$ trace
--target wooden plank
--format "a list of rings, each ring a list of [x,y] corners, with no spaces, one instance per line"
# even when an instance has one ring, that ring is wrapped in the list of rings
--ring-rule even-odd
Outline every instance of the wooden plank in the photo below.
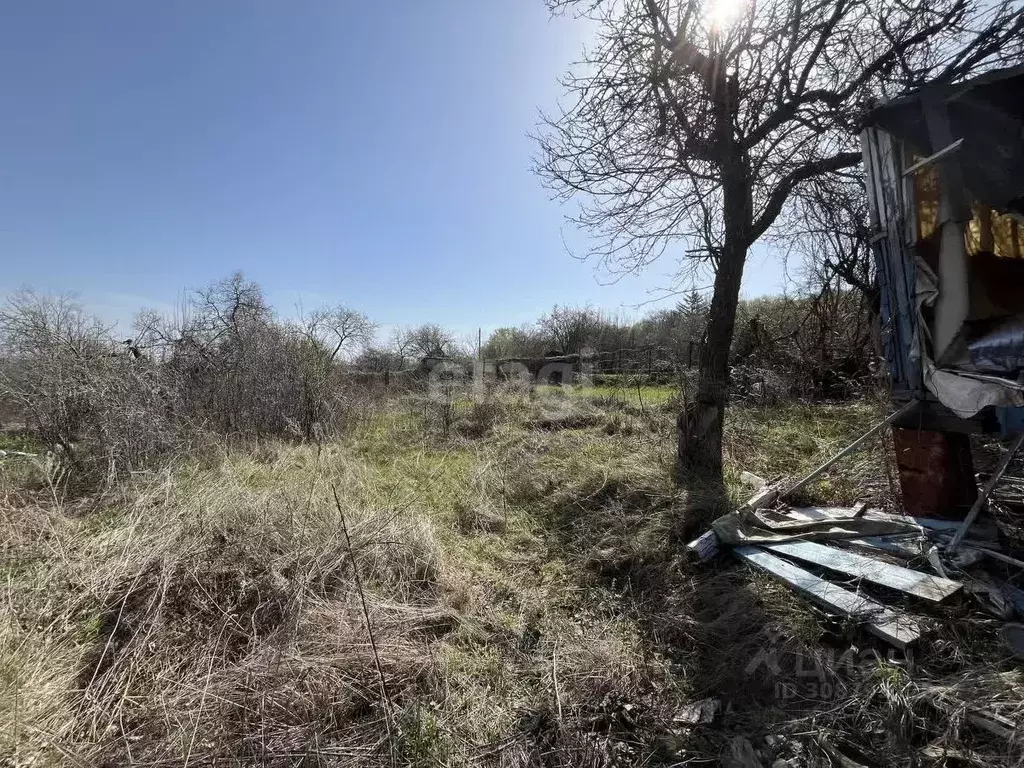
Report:
[[[961,589],[962,584],[852,552],[834,548],[810,541],[795,541],[760,545],[763,549],[824,567],[830,570],[852,576],[934,602],[940,602]]]
[[[914,522],[923,527],[934,532],[954,534],[962,525],[962,521],[915,517],[911,518]],[[992,525],[978,525],[973,528],[971,533],[978,537],[993,540],[998,538],[998,530]]]
[[[1020,434],[1014,441],[1003,458],[994,474],[988,480],[969,511],[964,521],[947,547],[948,552],[955,552],[980,513],[988,498],[1006,471],[1012,459],[1024,444],[1024,434]]]
[[[1024,569],[1024,561],[1008,556],[1002,553],[985,547],[973,545],[968,549],[979,552],[990,558],[1003,562],[1016,567],[1020,569]]]
[[[830,611],[851,616],[864,621],[868,631],[902,650],[919,639],[920,632],[913,619],[897,613],[866,597],[828,582],[769,552],[755,547],[739,547],[732,550],[737,557],[771,574],[791,588]]]
[[[687,553],[695,557],[701,562],[705,562],[715,558],[719,554],[720,548],[720,542],[714,530],[710,529],[699,537],[689,543],[686,547]]]
[[[867,508],[862,515],[863,518],[913,523],[929,531],[952,536],[961,525],[961,521],[914,517],[886,513],[877,509]],[[852,518],[858,507],[792,507],[780,511],[795,521],[812,522],[826,521],[830,518]],[[702,562],[710,561],[720,554],[720,542],[713,530],[709,530],[686,546],[687,553]],[[777,485],[769,485],[750,498],[740,509],[757,509],[769,507],[775,502],[779,491]],[[880,544],[877,537],[862,537],[851,541],[858,543],[863,543],[904,556],[912,554],[901,550],[897,544]],[[998,534],[994,526],[976,525],[971,529],[971,534],[996,539]]]
[[[775,484],[765,486],[756,492],[740,509],[747,509],[756,510],[773,506],[777,500],[780,492],[779,486]]]
[[[957,151],[963,143],[963,137],[933,154],[919,161],[902,172],[904,177],[911,176],[923,168],[930,166],[938,160],[953,152]]]
[[[867,508],[862,515],[863,518],[908,523],[912,523],[929,531],[952,535],[961,527],[963,521],[916,517],[887,513],[875,508]],[[826,521],[830,518],[852,518],[858,507],[791,507],[780,511],[781,513],[800,521]],[[975,525],[971,531],[973,535],[988,539],[996,539],[999,535],[994,525]]]
[[[822,522],[832,518],[851,518],[856,510],[856,507],[792,507],[780,512],[796,522]],[[938,532],[947,532],[951,536],[960,525],[958,521],[918,518],[888,514],[875,509],[867,509],[862,516],[870,519],[889,520],[900,522],[912,522]],[[717,536],[713,530],[709,530],[686,546],[687,553],[701,562],[710,561],[719,555],[721,546]],[[743,505],[740,509],[757,509],[767,507],[774,503],[778,490],[776,486],[769,486],[756,494]],[[897,544],[881,544],[878,537],[863,537],[852,541],[888,551],[904,556],[914,554],[901,549]],[[972,532],[979,532],[977,525]]]
[[[841,540],[835,540],[836,544],[878,551],[908,559],[923,557],[925,553],[922,539],[914,538],[909,539],[902,535],[878,536]]]
[[[842,507],[787,507],[773,511],[771,513],[794,523],[825,522],[836,519],[848,520],[853,519],[854,508]],[[874,510],[868,510],[866,514],[870,515]]]

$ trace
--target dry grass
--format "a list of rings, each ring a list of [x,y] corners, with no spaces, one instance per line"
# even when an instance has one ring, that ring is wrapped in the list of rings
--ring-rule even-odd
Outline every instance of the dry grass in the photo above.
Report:
[[[924,764],[944,765],[952,749],[992,764],[1013,762],[1015,745],[974,728],[961,705],[971,683],[991,693],[1001,716],[1020,716],[1020,674],[998,657],[993,627],[974,623],[968,606],[950,616],[923,658],[888,660],[848,627],[834,627],[777,586],[726,562],[717,570],[695,570],[677,554],[696,522],[739,499],[741,488],[676,487],[670,480],[672,406],[587,397],[584,424],[556,397],[500,397],[485,405],[461,407],[447,439],[415,405],[392,404],[342,438],[319,447],[269,443],[141,475],[105,495],[68,502],[40,470],[28,484],[23,469],[0,476],[7,502],[0,519],[3,600],[0,609],[0,751],[14,765],[168,765],[617,766],[727,763],[747,739],[766,765],[778,757],[810,765],[837,765],[831,748],[881,764],[906,764],[932,749]],[[736,410],[728,426],[728,480],[744,468],[766,474],[808,468],[876,417],[873,406],[795,407]],[[706,697],[720,698],[723,710],[713,724],[689,725],[679,719],[687,704]],[[838,473],[814,491],[827,500],[851,501]],[[358,567],[378,656],[371,645],[352,566]],[[330,488],[338,490],[354,553],[351,558]],[[878,472],[870,454],[858,473]]]

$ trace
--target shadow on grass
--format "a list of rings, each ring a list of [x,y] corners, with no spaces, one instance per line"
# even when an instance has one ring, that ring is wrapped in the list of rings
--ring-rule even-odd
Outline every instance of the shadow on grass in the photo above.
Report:
[[[712,723],[681,729],[673,718],[658,724],[670,752],[714,760],[725,755],[734,736],[755,737],[773,732],[771,723],[790,721],[824,706],[838,684],[830,666],[815,663],[813,646],[820,633],[813,616],[793,617],[793,601],[786,592],[751,576],[740,564],[725,560],[713,565],[696,566],[683,556],[684,544],[732,506],[725,485],[693,474],[682,478],[678,488],[643,486],[621,476],[595,477],[592,482],[553,495],[545,529],[550,548],[561,556],[583,590],[603,601],[603,607],[638,627],[642,644],[638,655],[644,659],[660,658],[669,661],[684,702],[712,698],[721,703],[723,714]],[[806,670],[814,670],[814,678],[809,685]]]
[[[676,468],[674,472],[674,480],[684,494],[683,507],[677,519],[677,525],[674,531],[676,535],[676,543],[682,545],[706,531],[713,520],[731,511],[732,507],[727,489],[722,478]]]

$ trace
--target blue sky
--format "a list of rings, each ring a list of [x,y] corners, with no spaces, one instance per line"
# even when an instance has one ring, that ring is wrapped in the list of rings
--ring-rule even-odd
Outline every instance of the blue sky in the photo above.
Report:
[[[27,284],[49,292],[74,291],[104,319],[126,321],[139,306],[171,307],[183,288],[197,287],[239,269],[262,284],[281,313],[293,314],[295,305],[344,302],[386,325],[439,322],[461,332],[529,321],[555,304],[590,304],[628,315],[670,281],[670,260],[614,284],[566,251],[586,251],[586,239],[565,222],[566,205],[553,200],[529,169],[535,148],[528,136],[540,109],[553,107],[559,93],[556,79],[580,51],[589,29],[580,21],[550,18],[542,0],[395,0],[389,3],[359,3],[343,0],[227,0],[172,2],[141,0],[5,2],[0,21],[0,293]],[[746,295],[781,291],[781,266],[758,254],[748,268]]]

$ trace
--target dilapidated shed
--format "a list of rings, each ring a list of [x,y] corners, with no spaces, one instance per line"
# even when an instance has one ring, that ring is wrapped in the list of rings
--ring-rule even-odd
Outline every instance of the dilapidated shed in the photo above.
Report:
[[[921,400],[921,407],[896,427],[897,454],[901,457],[901,477],[908,502],[925,497],[922,512],[941,512],[942,498],[962,505],[974,491],[967,433],[1010,434],[1024,432],[1024,90],[1024,67],[993,71],[961,84],[931,86],[875,107],[866,116],[862,140],[875,257],[882,291],[883,339],[895,401]]]
[[[876,259],[882,288],[887,356],[897,397],[928,394],[962,420],[974,419],[987,406],[1024,406],[1024,387],[1019,379],[1024,366],[1024,67],[989,73],[961,85],[931,87],[871,110],[862,137]],[[1002,412],[999,422],[1006,431],[1021,428],[1020,415]]]

